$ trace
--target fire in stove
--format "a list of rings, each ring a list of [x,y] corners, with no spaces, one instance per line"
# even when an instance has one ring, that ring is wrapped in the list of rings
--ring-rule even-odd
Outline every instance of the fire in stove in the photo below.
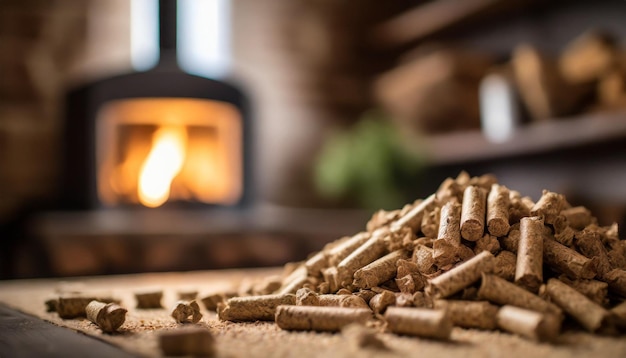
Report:
[[[106,206],[112,206],[140,204],[150,208],[159,207],[170,201],[198,202],[208,204],[233,205],[241,198],[243,188],[242,132],[241,116],[235,107],[227,103],[201,99],[177,98],[145,98],[120,100],[106,104],[97,116],[96,158],[98,171],[97,178],[98,199]]]

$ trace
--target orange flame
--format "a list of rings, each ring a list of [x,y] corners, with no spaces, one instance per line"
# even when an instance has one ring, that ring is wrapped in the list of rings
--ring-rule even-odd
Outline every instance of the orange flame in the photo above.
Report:
[[[173,180],[181,171],[185,161],[187,141],[187,134],[184,127],[165,126],[159,129],[154,133],[152,148],[140,170],[138,190],[138,197],[141,204],[151,208],[158,207],[167,201],[170,195],[170,188]]]

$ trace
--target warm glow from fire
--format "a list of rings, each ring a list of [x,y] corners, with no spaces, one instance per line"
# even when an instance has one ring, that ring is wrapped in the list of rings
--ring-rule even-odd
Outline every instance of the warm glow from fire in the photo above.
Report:
[[[157,207],[166,202],[170,195],[170,189],[172,182],[182,169],[186,154],[186,150],[187,134],[185,129],[180,127],[162,127],[156,131],[154,135],[152,148],[140,170],[138,190],[138,196],[140,203],[148,207]]]
[[[139,204],[146,207],[155,208],[163,205],[167,202],[186,201],[213,204],[230,205],[236,203],[242,196],[243,185],[242,129],[241,118],[236,108],[229,104],[206,100],[161,98],[157,99],[132,99],[113,102],[106,106],[99,115],[98,138],[98,197],[104,205],[111,206],[122,204]]]

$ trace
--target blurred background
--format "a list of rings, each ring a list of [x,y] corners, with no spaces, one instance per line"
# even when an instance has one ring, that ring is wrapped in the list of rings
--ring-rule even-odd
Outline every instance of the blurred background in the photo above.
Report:
[[[626,220],[626,1],[591,1],[437,0],[430,1],[260,0],[170,0],[162,3],[167,16],[178,18],[176,40],[159,44],[159,5],[157,0],[1,0],[0,9],[0,279],[269,266],[302,259],[326,243],[361,230],[376,208],[394,209],[432,193],[445,178],[464,170],[473,176],[493,172],[503,184],[537,200],[543,188],[564,193],[572,204],[588,206],[603,225]],[[170,176],[165,195],[154,201],[141,199],[141,176],[161,137],[165,153],[173,153],[177,142],[183,153],[176,171],[156,171],[153,177]],[[116,82],[119,75],[133,83],[133,94],[121,99],[129,88]],[[181,89],[199,83],[199,94],[192,96]],[[215,79],[227,86],[193,79],[186,74]],[[163,81],[159,74],[174,72],[175,82]],[[177,50],[175,69],[172,60],[172,44]]]

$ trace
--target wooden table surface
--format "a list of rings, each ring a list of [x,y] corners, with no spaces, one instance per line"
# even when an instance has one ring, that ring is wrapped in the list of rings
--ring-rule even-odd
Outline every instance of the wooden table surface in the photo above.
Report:
[[[6,281],[0,282],[0,302],[7,307],[0,306],[0,356],[84,356],[83,352],[91,352],[90,356],[161,356],[157,340],[160,331],[179,327],[169,315],[169,308],[175,303],[177,292],[196,288],[200,294],[230,289],[246,281],[250,282],[280,272],[277,268],[252,270],[233,270],[180,273],[163,273],[75,278],[69,280],[49,279]],[[386,344],[386,350],[359,347],[350,338],[339,333],[292,332],[284,331],[271,322],[235,323],[218,321],[214,313],[203,311],[204,316],[200,323],[211,331],[216,339],[217,357],[228,357],[394,357],[418,356],[425,357],[494,357],[498,356],[531,358],[544,357],[626,357],[626,341],[625,337],[608,337],[588,334],[578,331],[565,331],[556,343],[537,343],[502,332],[489,332],[454,328],[451,341],[439,341],[380,333],[380,337]],[[103,333],[87,319],[62,320],[56,313],[46,312],[44,302],[60,290],[68,287],[88,291],[109,292],[122,300],[122,305],[129,309],[126,321],[119,333],[112,335]],[[165,309],[138,310],[134,308],[133,292],[151,288],[162,288],[164,292],[163,302]],[[60,331],[44,321],[63,327]],[[80,332],[97,339],[91,339],[72,331]],[[102,341],[118,347],[120,351]],[[70,343],[74,349],[66,349]]]

